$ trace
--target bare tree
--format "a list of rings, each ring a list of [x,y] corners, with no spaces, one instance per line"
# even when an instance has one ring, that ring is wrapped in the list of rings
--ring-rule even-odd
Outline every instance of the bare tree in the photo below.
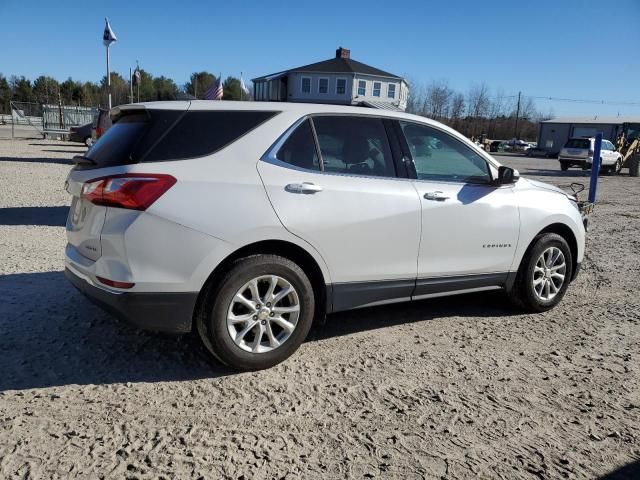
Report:
[[[464,115],[465,107],[465,99],[463,93],[455,93],[452,97],[450,111],[451,119],[455,121],[459,119]]]
[[[486,83],[482,81],[482,83],[474,85],[470,88],[467,97],[468,115],[477,118],[487,116],[490,106],[489,89]]]
[[[454,92],[453,91],[444,80],[432,81],[427,87],[425,92],[424,105],[423,109],[425,116],[435,119],[444,119],[449,117],[449,112],[450,102]]]

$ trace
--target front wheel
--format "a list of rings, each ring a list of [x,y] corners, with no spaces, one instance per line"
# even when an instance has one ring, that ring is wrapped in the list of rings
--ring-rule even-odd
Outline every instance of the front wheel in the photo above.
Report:
[[[567,162],[560,162],[560,166],[562,171],[567,171],[569,167],[569,163]]]
[[[533,312],[543,312],[556,306],[562,299],[568,287],[572,274],[572,256],[571,251],[565,239],[559,235],[552,233],[548,233],[537,236],[522,261],[516,277],[514,286],[509,294],[514,303],[525,310]]]
[[[286,258],[271,254],[250,256],[235,261],[219,281],[207,291],[204,303],[204,313],[198,321],[198,330],[204,344],[219,360],[237,370],[247,371],[268,368],[282,362],[294,353],[305,339],[312,325],[315,307],[314,293],[309,279],[297,264]]]

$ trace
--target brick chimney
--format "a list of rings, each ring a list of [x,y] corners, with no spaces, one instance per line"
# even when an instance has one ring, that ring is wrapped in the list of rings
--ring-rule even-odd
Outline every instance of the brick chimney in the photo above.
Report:
[[[336,50],[336,58],[339,58],[350,59],[350,51],[351,50],[340,47]]]

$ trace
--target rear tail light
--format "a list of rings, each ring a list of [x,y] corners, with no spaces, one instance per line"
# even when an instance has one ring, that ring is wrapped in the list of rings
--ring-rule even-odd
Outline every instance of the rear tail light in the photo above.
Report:
[[[99,138],[101,137],[104,132],[104,129],[101,127],[97,127],[96,130],[96,137]]]
[[[132,173],[98,178],[83,184],[81,197],[97,205],[144,211],[149,207],[169,189],[176,183],[176,179],[171,175],[161,174],[150,174]]]

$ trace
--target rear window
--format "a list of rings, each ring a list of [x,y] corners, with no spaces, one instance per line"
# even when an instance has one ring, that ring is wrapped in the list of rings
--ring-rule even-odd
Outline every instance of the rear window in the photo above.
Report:
[[[590,147],[590,140],[588,139],[571,139],[566,142],[565,148],[584,149],[589,149]]]
[[[188,159],[211,154],[227,146],[277,113],[270,111],[199,111],[163,110],[148,109],[126,111],[85,155],[95,162],[97,167],[104,167],[143,162],[151,162]]]

